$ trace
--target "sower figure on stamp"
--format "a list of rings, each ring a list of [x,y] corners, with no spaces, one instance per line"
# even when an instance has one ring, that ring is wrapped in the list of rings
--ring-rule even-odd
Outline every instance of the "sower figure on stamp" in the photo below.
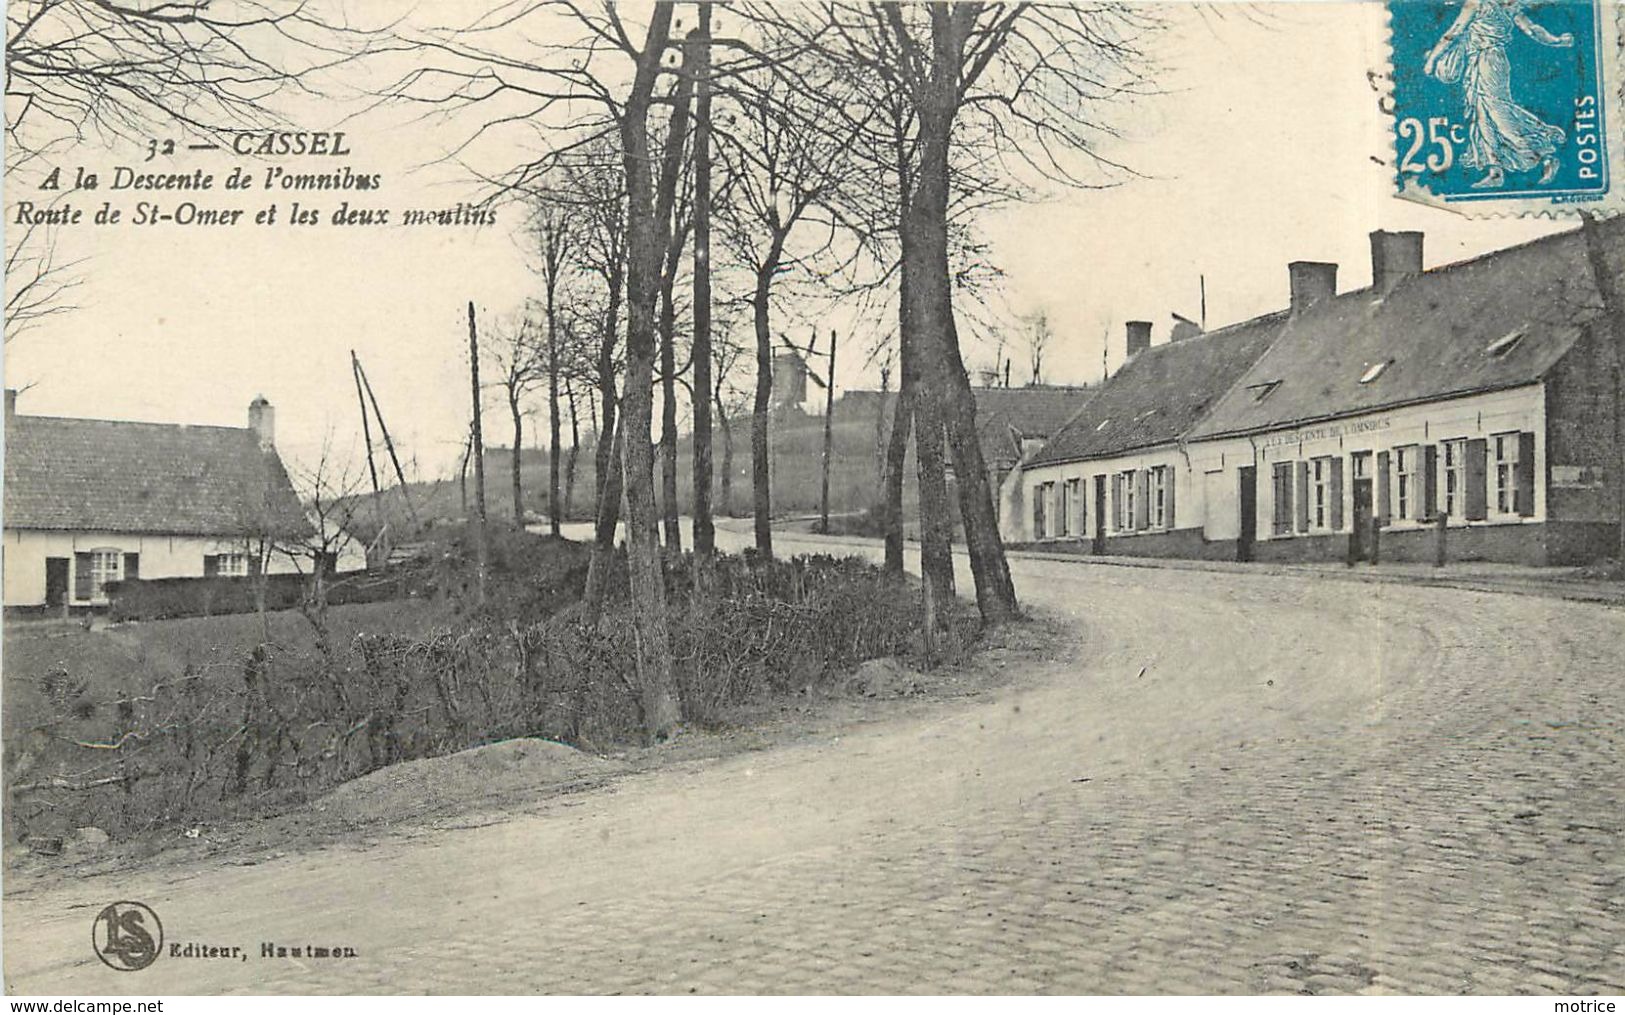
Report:
[[[1524,172],[1540,167],[1540,185],[1551,183],[1559,169],[1556,151],[1566,138],[1564,129],[1546,123],[1514,101],[1508,47],[1514,27],[1543,46],[1570,48],[1575,40],[1570,33],[1554,34],[1530,20],[1523,8],[1525,0],[1466,0],[1459,15],[1426,57],[1423,71],[1446,83],[1461,82],[1469,139],[1461,160],[1465,166],[1485,169],[1485,176],[1471,186],[1480,190],[1503,187],[1507,172]]]

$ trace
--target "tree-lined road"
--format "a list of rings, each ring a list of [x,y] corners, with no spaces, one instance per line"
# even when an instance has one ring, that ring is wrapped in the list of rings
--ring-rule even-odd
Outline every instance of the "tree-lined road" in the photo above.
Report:
[[[1625,612],[1552,599],[1290,577],[1012,561],[1023,599],[1065,617],[1075,643],[1069,655],[984,698],[778,750],[641,775],[497,824],[399,837],[367,850],[331,849],[246,865],[99,877],[8,902],[5,911],[6,984],[13,993],[516,992],[1625,992],[1625,878],[1620,721],[1625,708]],[[91,916],[120,897],[152,904],[172,941],[244,946],[248,962],[163,957],[142,973],[113,973],[89,949]],[[261,941],[353,946],[358,959],[258,959]],[[780,553],[808,548],[780,535]]]

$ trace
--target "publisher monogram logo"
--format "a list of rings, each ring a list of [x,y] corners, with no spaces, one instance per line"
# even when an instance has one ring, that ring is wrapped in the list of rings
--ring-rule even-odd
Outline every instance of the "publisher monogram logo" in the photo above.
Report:
[[[160,920],[151,908],[139,902],[121,901],[106,906],[95,918],[92,929],[93,948],[100,959],[111,968],[121,971],[135,971],[148,967],[157,957],[163,945],[163,932]]]

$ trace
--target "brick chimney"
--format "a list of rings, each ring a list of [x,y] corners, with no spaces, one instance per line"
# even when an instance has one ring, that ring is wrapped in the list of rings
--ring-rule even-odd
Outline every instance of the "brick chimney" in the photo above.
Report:
[[[1290,289],[1290,311],[1295,314],[1336,294],[1336,280],[1338,265],[1333,263],[1302,261],[1295,261],[1288,264]]]
[[[1421,274],[1423,270],[1423,233],[1419,231],[1400,231],[1392,232],[1378,229],[1370,233],[1373,287],[1379,293],[1388,293],[1403,279]]]
[[[1203,329],[1199,323],[1174,312],[1172,331],[1170,337],[1170,342],[1177,342],[1203,334]]]
[[[248,410],[248,425],[256,434],[261,448],[267,450],[274,449],[275,409],[263,395],[258,395],[250,404]]]
[[[1152,321],[1126,321],[1126,359],[1132,359],[1140,353],[1148,349],[1151,341]]]

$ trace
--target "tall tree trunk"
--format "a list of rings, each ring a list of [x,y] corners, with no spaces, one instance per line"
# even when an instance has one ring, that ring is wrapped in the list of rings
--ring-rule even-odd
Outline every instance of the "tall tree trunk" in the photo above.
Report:
[[[513,429],[513,454],[511,460],[511,482],[514,526],[522,530],[524,526],[523,499],[521,464],[521,454],[523,430],[519,393],[516,387],[510,387],[507,392],[507,398]]]
[[[907,450],[913,424],[914,383],[904,373],[899,382],[900,388],[893,409],[891,429],[887,437],[883,487],[884,497],[884,538],[885,546],[884,569],[889,575],[902,576],[905,565],[905,552],[903,498]]]
[[[595,625],[601,616],[614,564],[614,546],[623,493],[622,439],[617,418],[618,403],[614,369],[614,360],[624,281],[624,268],[612,268],[607,279],[608,301],[598,351],[596,371],[599,395],[599,432],[594,454],[596,497],[594,512],[594,543],[590,558],[585,600],[585,620]]]
[[[675,347],[675,311],[673,293],[676,258],[667,261],[668,268],[661,285],[660,315],[661,427],[659,442],[661,473],[660,514],[663,528],[665,548],[670,554],[681,554],[682,544],[678,498],[677,451],[678,446]]]
[[[606,451],[597,457],[605,463],[605,481],[599,484],[598,502],[596,506],[594,539],[584,597],[584,621],[595,626],[601,618],[614,570],[614,536],[620,520],[620,509],[623,496],[623,436],[618,425],[611,437],[599,441]]]
[[[561,254],[557,239],[549,240],[547,255],[550,262],[546,282],[550,436],[549,465],[549,489],[548,510],[551,534],[557,538],[561,533],[560,488],[561,420],[559,397],[559,371],[556,321],[556,289]],[[522,515],[516,515],[519,526],[523,528]],[[518,477],[516,470],[516,498]]]
[[[712,507],[713,438],[709,396],[712,390],[710,223],[711,201],[710,162],[711,102],[710,55],[711,5],[702,3],[699,7],[699,26],[690,38],[696,50],[693,61],[696,95],[694,150],[694,218],[692,390],[692,430],[693,538],[698,575],[702,582],[708,579],[715,547]]]
[[[827,535],[829,531],[830,481],[833,452],[833,410],[835,402],[835,381],[837,332],[832,329],[830,335],[829,364],[826,379],[826,410],[823,431],[823,443],[821,465],[820,532]]]
[[[770,451],[769,419],[773,376],[772,349],[769,312],[771,270],[758,271],[753,307],[753,316],[756,341],[756,375],[751,432],[754,530],[756,550],[764,560],[773,557],[771,522]]]
[[[715,389],[715,398],[716,418],[723,431],[723,457],[720,488],[720,510],[723,517],[732,517],[732,488],[734,456],[731,423],[722,399],[721,390],[721,378],[718,377]]]
[[[676,322],[674,292],[683,246],[682,230],[677,227],[677,201],[688,123],[689,106],[693,91],[693,47],[685,46],[685,64],[674,91],[656,196],[655,214],[666,245],[663,254],[664,269],[659,278],[659,326],[662,399],[661,458],[661,509],[666,549],[674,554],[681,552],[681,536],[677,496],[677,430],[675,340]]]
[[[565,388],[570,420],[571,438],[570,450],[566,461],[563,504],[561,514],[565,518],[569,518],[573,510],[573,496],[576,480],[580,441],[579,417],[574,382],[566,382]]]
[[[989,481],[975,426],[975,404],[961,357],[952,308],[952,290],[947,231],[950,184],[949,157],[954,114],[958,103],[958,72],[963,60],[963,39],[954,25],[955,15],[948,9],[932,8],[933,71],[919,106],[920,161],[905,232],[911,248],[904,260],[916,328],[923,398],[939,409],[953,456],[960,508],[980,612],[985,623],[996,624],[1015,618],[1019,611],[996,521]]]
[[[477,601],[483,606],[486,596],[486,571],[488,559],[488,550],[486,542],[487,509],[485,487],[481,408],[481,393],[479,377],[479,356],[474,304],[469,300],[468,309],[472,403],[472,453],[474,461],[476,507],[476,519],[473,531],[476,557]]]
[[[619,125],[627,189],[627,298],[628,321],[622,415],[627,506],[627,541],[637,673],[644,724],[650,739],[665,740],[681,717],[673,680],[663,574],[654,502],[651,437],[654,359],[658,353],[655,314],[665,226],[653,209],[647,120],[660,63],[670,35],[672,3],[656,3],[631,89]]]

